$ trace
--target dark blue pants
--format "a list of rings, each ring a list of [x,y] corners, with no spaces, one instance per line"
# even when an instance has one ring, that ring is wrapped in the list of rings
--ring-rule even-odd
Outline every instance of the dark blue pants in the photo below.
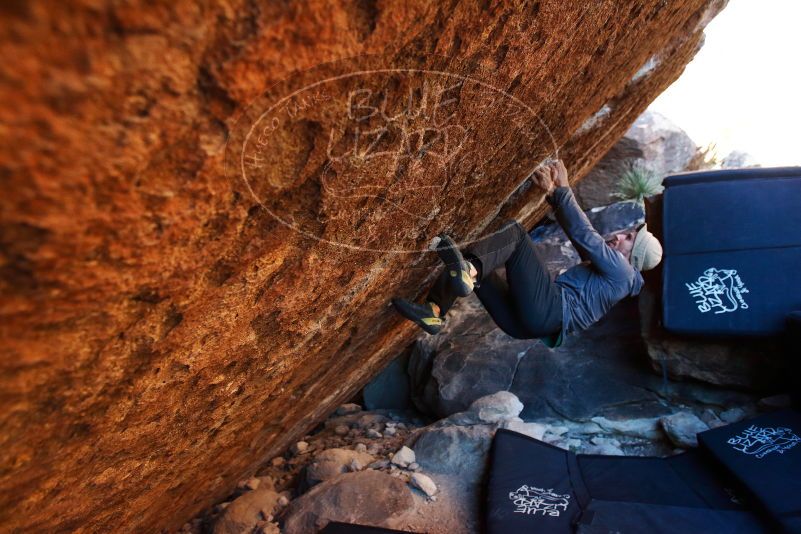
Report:
[[[549,272],[524,228],[516,221],[508,221],[500,230],[464,247],[463,255],[474,264],[479,272],[479,283],[475,289],[476,294],[498,327],[511,336],[520,339],[533,339],[555,334],[561,330],[562,320],[562,306],[559,288],[551,280]],[[448,271],[444,270],[428,294],[427,300],[436,303],[444,317],[457,298],[450,289]],[[502,266],[506,267],[506,281],[495,270]]]

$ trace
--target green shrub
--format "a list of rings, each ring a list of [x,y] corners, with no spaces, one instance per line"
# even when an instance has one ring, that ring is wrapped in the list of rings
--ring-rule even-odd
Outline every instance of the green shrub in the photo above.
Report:
[[[638,160],[626,166],[621,174],[616,191],[613,196],[622,200],[630,200],[639,202],[643,202],[644,198],[656,195],[662,193],[664,189],[662,185],[662,178],[649,168],[642,161]]]

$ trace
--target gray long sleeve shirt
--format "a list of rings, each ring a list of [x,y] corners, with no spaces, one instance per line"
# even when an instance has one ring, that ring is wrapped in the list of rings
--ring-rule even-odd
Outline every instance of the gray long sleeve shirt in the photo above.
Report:
[[[555,283],[561,288],[563,321],[560,341],[569,333],[586,329],[606,314],[612,306],[627,296],[636,296],[645,284],[641,275],[621,253],[608,246],[601,235],[594,229],[589,220],[577,203],[569,187],[557,187],[548,201],[554,208],[557,220],[569,238],[583,261],[557,277]]]

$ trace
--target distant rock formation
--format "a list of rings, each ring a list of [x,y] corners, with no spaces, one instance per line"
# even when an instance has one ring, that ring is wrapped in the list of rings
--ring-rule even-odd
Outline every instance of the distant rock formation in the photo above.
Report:
[[[695,143],[684,130],[659,113],[647,111],[642,114],[622,137],[576,187],[576,195],[582,206],[587,209],[608,205],[616,200],[615,194],[621,175],[630,163],[641,161],[646,168],[654,172],[661,179],[667,175],[685,171],[695,155],[697,150]]]
[[[175,529],[208,505],[223,499],[256,464],[284,449],[357,390],[418,333],[387,306],[392,294],[413,297],[427,288],[439,264],[434,254],[423,252],[431,238],[445,229],[461,240],[475,239],[509,217],[531,225],[545,213],[541,192],[526,177],[546,155],[564,157],[576,181],[614,144],[652,99],[676,79],[702,43],[704,26],[726,3],[722,0],[626,0],[614,2],[373,2],[165,2],[33,2],[4,3],[0,23],[0,93],[2,208],[0,215],[0,430],[0,523],[6,531],[152,532]]]

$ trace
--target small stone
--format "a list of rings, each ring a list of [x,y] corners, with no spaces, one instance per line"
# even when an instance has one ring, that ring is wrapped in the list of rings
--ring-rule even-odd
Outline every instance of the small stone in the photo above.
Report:
[[[283,466],[285,464],[285,460],[283,457],[279,456],[274,458],[271,461],[272,466],[277,467]]]
[[[354,448],[357,452],[367,452],[368,449],[366,445],[362,443],[357,443]]]
[[[590,440],[592,444],[597,445],[610,445],[614,447],[620,447],[621,445],[620,441],[616,439],[612,438],[608,438],[597,436],[593,436]]]
[[[384,432],[384,435],[387,436],[393,436],[395,435],[397,431],[396,431],[395,427],[387,427]]]
[[[352,414],[362,411],[362,407],[360,405],[352,403],[348,403],[342,405],[336,409],[336,414],[340,416]]]
[[[191,524],[187,522],[183,525],[181,530],[187,532],[191,530]]]
[[[385,459],[381,459],[373,462],[368,465],[368,468],[375,469],[379,470],[387,468],[390,464],[390,462],[389,461]]]
[[[738,422],[747,417],[747,412],[743,408],[735,407],[720,413],[720,419],[726,423],[733,423]]]
[[[418,471],[420,468],[419,464],[415,462],[412,462],[408,467],[409,470],[414,471]]]
[[[725,425],[726,423],[722,421],[714,411],[714,410],[707,408],[700,414],[700,418],[703,422],[707,424],[709,428],[717,428]]]
[[[345,425],[337,425],[334,430],[335,434],[340,435],[338,436],[343,436],[347,435],[350,429]]]
[[[394,454],[391,461],[391,463],[400,467],[407,467],[416,461],[415,454],[413,450],[405,446],[404,446]]]
[[[288,505],[289,504],[289,500],[286,495],[281,495],[278,500],[277,503],[279,506],[284,507]]]
[[[410,481],[412,486],[420,490],[424,493],[429,497],[434,496],[437,492],[437,487],[433,480],[429,477],[421,473],[414,473],[411,477]]]
[[[542,440],[548,426],[537,423],[528,423],[516,421],[506,421],[502,423],[502,428],[508,429],[534,438],[538,440]]]
[[[571,438],[563,438],[558,440],[551,443],[553,445],[560,448],[565,450],[569,450],[574,452],[578,450],[582,445],[581,439]]]
[[[323,451],[316,455],[314,459],[306,468],[306,479],[309,485],[312,486],[320,482],[334,478],[342,473],[358,471],[362,470],[364,466],[370,464],[375,460],[371,455],[359,452],[349,449],[334,448]]]
[[[371,444],[368,448],[367,452],[372,455],[378,455],[381,451],[381,447],[377,444]]]
[[[565,434],[569,431],[569,427],[565,426],[547,426],[545,432],[549,433],[555,436],[561,436]]]
[[[381,433],[376,430],[371,428],[367,430],[366,435],[367,437],[375,439],[378,439],[383,437]]]
[[[494,423],[506,420],[511,420],[517,417],[523,409],[523,405],[519,400],[517,396],[510,392],[506,391],[498,391],[496,393],[482,397],[474,401],[470,406],[468,411],[476,414],[481,421],[489,423]]]
[[[291,447],[291,452],[295,455],[302,454],[308,450],[309,446],[308,442],[304,441],[300,441],[296,443]]]
[[[354,460],[353,458],[348,466],[348,471],[353,472],[360,471],[364,469],[364,464],[360,461],[359,460],[354,458]]]
[[[698,447],[697,437],[697,433],[708,430],[709,426],[691,412],[679,412],[660,419],[660,423],[668,437],[674,445],[684,448]]]

